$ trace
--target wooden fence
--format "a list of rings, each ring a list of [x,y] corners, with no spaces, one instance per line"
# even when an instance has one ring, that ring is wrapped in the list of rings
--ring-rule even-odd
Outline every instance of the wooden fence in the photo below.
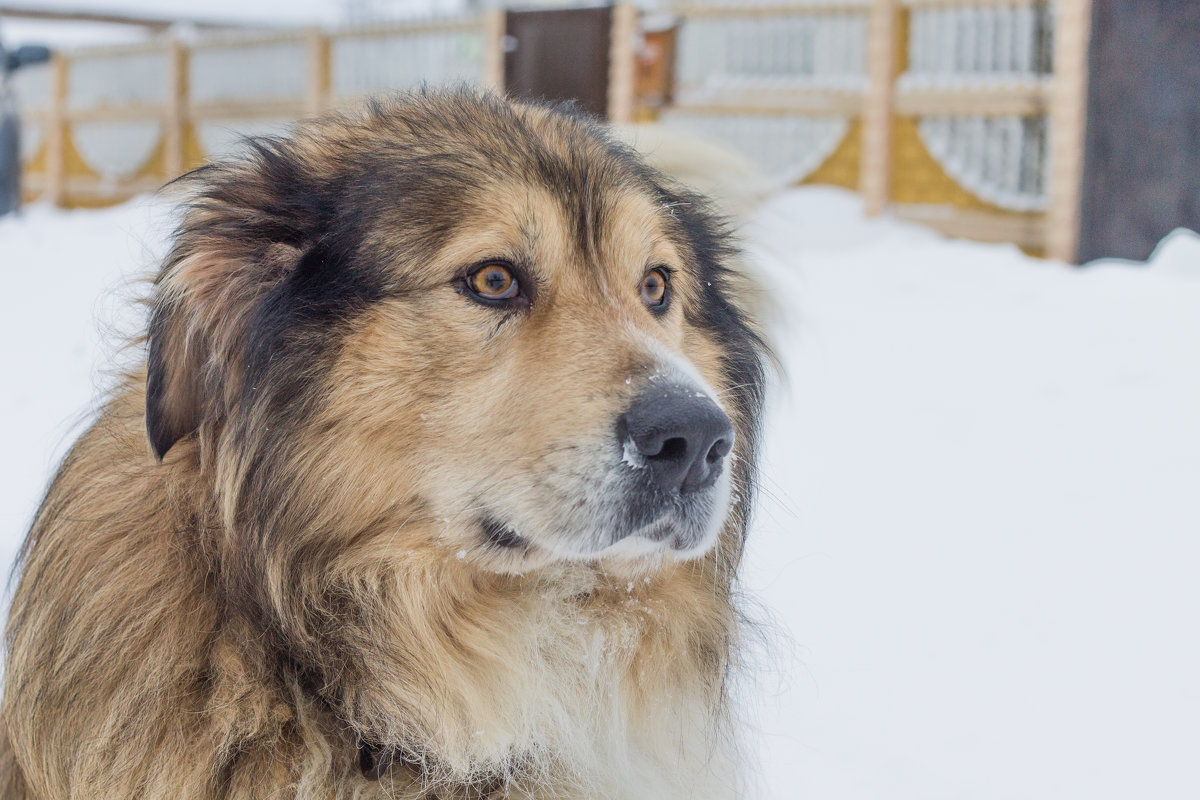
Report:
[[[814,0],[773,5],[711,4],[679,6],[679,61],[674,104],[663,111],[664,119],[695,128],[754,153],[768,172],[787,182],[833,183],[861,191],[869,214],[887,210],[958,236],[1016,243],[1029,250],[1070,261],[1076,250],[1085,117],[1087,37],[1090,0]]]
[[[673,7],[679,26],[672,104],[662,110],[662,120],[740,145],[783,183],[834,183],[861,191],[867,209],[919,220],[953,235],[1014,243],[1068,261],[1075,253],[1084,139],[1088,0],[807,0],[775,5],[710,4]],[[35,136],[27,152],[26,193],[69,205],[108,204],[151,189],[230,144],[231,133],[271,132],[293,120],[374,91],[459,79],[503,89],[504,12],[481,15],[348,30],[209,38],[187,44],[178,41],[59,54],[42,79],[40,107],[26,107],[23,115]],[[625,4],[614,17],[609,112],[617,120],[631,117],[637,13]],[[95,168],[98,155],[118,147],[144,156],[126,158],[111,174]]]
[[[23,194],[61,205],[84,206],[111,204],[158,188],[167,180],[229,148],[241,135],[278,132],[295,120],[378,91],[448,81],[461,81],[502,89],[504,17],[499,11],[471,17],[426,20],[331,32],[317,30],[208,37],[190,44],[168,38],[150,43],[59,52],[42,74],[21,75],[22,116],[26,133]]]

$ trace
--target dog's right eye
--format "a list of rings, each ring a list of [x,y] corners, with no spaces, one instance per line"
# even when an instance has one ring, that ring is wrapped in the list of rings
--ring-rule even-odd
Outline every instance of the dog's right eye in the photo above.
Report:
[[[490,305],[505,301],[515,297],[519,294],[520,286],[512,267],[500,262],[489,262],[477,268],[466,276],[464,283],[470,295],[474,298]]]

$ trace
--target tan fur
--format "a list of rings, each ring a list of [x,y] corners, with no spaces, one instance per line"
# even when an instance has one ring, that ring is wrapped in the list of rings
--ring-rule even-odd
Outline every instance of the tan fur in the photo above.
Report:
[[[147,450],[145,373],[131,375],[63,463],[31,530],[10,617],[0,770],[3,798],[442,798],[477,798],[506,781],[512,798],[646,800],[732,798],[739,793],[736,744],[722,690],[739,635],[731,595],[749,491],[740,467],[735,499],[716,547],[697,560],[678,561],[666,554],[563,560],[550,538],[521,552],[497,552],[477,535],[480,507],[497,508],[536,531],[565,529],[564,509],[583,490],[591,454],[612,436],[612,420],[663,363],[683,363],[713,390],[739,431],[737,456],[746,461],[756,410],[737,405],[723,363],[726,344],[682,313],[706,293],[671,214],[632,181],[597,177],[604,211],[583,252],[570,214],[550,191],[534,182],[484,171],[469,199],[470,217],[429,253],[397,226],[376,224],[365,237],[375,253],[391,253],[404,291],[374,302],[348,322],[337,356],[311,366],[312,413],[284,422],[245,385],[255,303],[301,258],[297,247],[187,233],[187,225],[229,208],[194,207],[157,289],[160,351],[170,373],[159,403],[179,437],[160,464]],[[450,279],[461,264],[522,252],[542,269],[544,284],[527,316],[505,324],[452,289]],[[424,146],[402,102],[399,111],[327,118],[302,130],[295,146],[311,154],[310,173],[336,175],[342,154],[397,139],[412,153]],[[552,155],[571,161],[601,158],[593,140],[545,109],[517,106],[515,112]],[[675,308],[662,320],[649,316],[637,293],[646,264],[677,264]],[[408,753],[377,782],[367,781],[357,765],[360,738]],[[498,100],[459,102],[485,129]],[[452,125],[436,147],[470,149],[472,133],[455,142]],[[269,179],[251,167],[234,166],[245,185]],[[448,115],[437,98],[409,101]]]

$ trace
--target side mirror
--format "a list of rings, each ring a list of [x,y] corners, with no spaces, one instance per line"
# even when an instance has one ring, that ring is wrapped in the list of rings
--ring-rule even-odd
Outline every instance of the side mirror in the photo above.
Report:
[[[10,72],[22,67],[40,64],[50,61],[51,51],[48,47],[40,45],[24,45],[8,55],[6,67]]]

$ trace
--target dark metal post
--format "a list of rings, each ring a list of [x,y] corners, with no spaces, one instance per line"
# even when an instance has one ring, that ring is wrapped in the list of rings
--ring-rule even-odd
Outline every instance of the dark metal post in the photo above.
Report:
[[[9,74],[19,68],[48,61],[51,53],[46,47],[24,46],[13,52],[7,52],[0,43],[0,216],[18,209],[20,202],[20,132],[18,111],[8,79]]]

